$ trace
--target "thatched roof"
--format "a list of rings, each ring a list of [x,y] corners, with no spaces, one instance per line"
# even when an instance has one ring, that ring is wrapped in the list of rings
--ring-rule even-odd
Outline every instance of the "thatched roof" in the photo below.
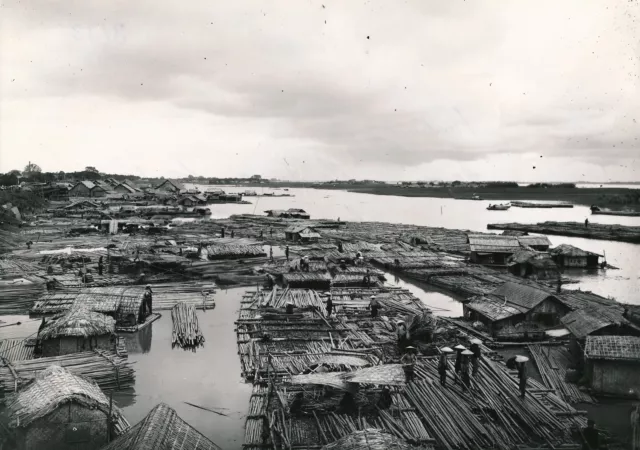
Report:
[[[385,450],[389,449],[398,450],[409,450],[414,448],[406,442],[392,435],[375,428],[367,428],[363,430],[353,432],[332,443],[323,446],[322,450],[344,449],[349,450]]]
[[[172,408],[162,402],[152,409],[147,416],[121,436],[101,449],[103,450],[219,450],[218,446],[180,418]]]
[[[73,402],[89,408],[98,409],[108,415],[110,406],[108,399],[95,382],[88,379],[74,375],[65,369],[59,366],[52,365],[41,373],[31,384],[12,397],[7,407],[10,417],[10,427],[26,427],[34,421],[43,417],[57,409],[60,405]],[[112,412],[116,427],[116,434],[120,434],[130,426],[119,409],[114,406]]]
[[[67,336],[85,337],[111,334],[115,332],[115,319],[104,314],[92,311],[85,307],[74,307],[67,312],[50,321],[39,333],[39,338],[44,340]]]
[[[552,255],[559,255],[571,257],[577,257],[598,256],[602,256],[602,255],[595,253],[583,250],[579,248],[566,244],[562,244],[558,246],[549,250]]]
[[[518,243],[523,246],[543,246],[550,247],[551,243],[547,236],[540,236],[528,235],[526,236],[517,236]]]
[[[640,337],[626,336],[588,336],[586,342],[585,355],[588,359],[611,360],[618,360],[635,361],[640,362]]]
[[[511,282],[507,282],[490,293],[492,294],[506,299],[509,303],[530,309],[535,307],[547,298],[555,298],[554,296],[544,291],[528,285]]]

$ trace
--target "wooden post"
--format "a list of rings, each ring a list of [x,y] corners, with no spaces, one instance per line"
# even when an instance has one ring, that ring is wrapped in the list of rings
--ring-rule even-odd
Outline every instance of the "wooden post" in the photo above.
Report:
[[[109,407],[109,411],[107,421],[107,441],[111,443],[112,431],[112,420],[113,398],[113,391],[110,392]]]

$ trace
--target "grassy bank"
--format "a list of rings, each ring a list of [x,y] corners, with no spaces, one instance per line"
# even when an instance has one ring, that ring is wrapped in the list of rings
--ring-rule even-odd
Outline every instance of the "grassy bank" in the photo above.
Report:
[[[452,187],[437,187],[429,186],[408,188],[397,185],[372,184],[368,185],[336,184],[318,186],[311,183],[277,182],[264,184],[254,185],[254,188],[266,187],[277,188],[313,188],[335,190],[346,190],[352,192],[380,195],[388,195],[408,197],[459,198],[470,198],[474,195],[479,195],[483,200],[498,201],[558,201],[590,206],[594,204],[603,207],[617,210],[622,209],[640,210],[640,189],[616,188],[609,188],[529,187],[466,187],[462,186]]]

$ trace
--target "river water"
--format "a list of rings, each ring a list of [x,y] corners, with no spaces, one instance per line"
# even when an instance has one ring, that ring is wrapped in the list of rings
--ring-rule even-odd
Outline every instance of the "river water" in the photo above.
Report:
[[[294,197],[245,197],[251,204],[227,204],[211,205],[212,218],[226,218],[233,214],[263,214],[265,210],[274,209],[303,208],[314,218],[339,219],[346,221],[374,221],[409,224],[487,232],[487,224],[511,222],[531,223],[547,221],[573,221],[582,222],[587,218],[594,223],[631,225],[640,226],[640,217],[592,216],[587,206],[577,205],[573,208],[544,209],[512,208],[506,211],[489,211],[485,208],[490,202],[419,197],[403,197],[366,194],[331,190],[292,188],[286,191]],[[589,290],[604,296],[611,296],[621,302],[640,304],[638,289],[640,282],[640,259],[637,255],[640,246],[635,244],[556,236],[548,236],[554,246],[566,243],[590,251],[605,255],[608,262],[620,270],[600,270],[590,271],[578,269],[567,270],[565,275],[579,281],[575,284],[567,285],[567,289]],[[242,192],[246,188],[225,186],[227,192]],[[285,193],[284,190],[265,189],[264,192]],[[209,186],[199,185],[204,190]]]

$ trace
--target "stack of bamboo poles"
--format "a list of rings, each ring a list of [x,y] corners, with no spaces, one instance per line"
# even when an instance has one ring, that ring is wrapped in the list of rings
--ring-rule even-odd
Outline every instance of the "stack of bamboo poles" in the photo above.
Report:
[[[225,245],[213,245],[206,248],[208,259],[232,258],[266,256],[266,253],[261,245],[247,245],[227,244]]]
[[[260,306],[267,306],[275,308],[284,308],[287,303],[291,302],[298,308],[314,308],[323,310],[325,305],[323,300],[322,300],[315,290],[299,289],[294,289],[286,288],[280,292],[275,286],[262,300]]]
[[[95,351],[93,352],[83,352],[54,357],[50,357],[6,363],[6,360],[0,368],[0,387],[4,393],[13,392],[36,377],[40,373],[52,365],[57,365],[65,368],[74,374],[92,379],[105,391],[112,390],[123,390],[133,387],[135,379],[134,371],[126,359],[112,352]]]
[[[34,300],[45,292],[45,286],[40,279],[33,277],[33,281],[23,282],[19,281],[7,282],[0,282],[0,297],[2,301],[0,304],[0,314],[24,314],[33,306]]]
[[[264,421],[266,417],[266,412],[268,396],[268,388],[263,386],[254,385],[252,394],[250,400],[249,409],[245,425],[244,447],[259,446],[263,445],[263,433]]]
[[[565,381],[565,377],[567,370],[566,366],[557,353],[558,349],[550,347],[545,349],[539,345],[530,345],[528,348],[535,361],[544,383],[548,388],[553,389],[566,401],[572,403],[577,403],[582,402],[593,403],[594,399],[587,393],[583,392],[574,384]]]
[[[171,312],[173,324],[172,347],[178,346],[184,349],[190,349],[194,351],[199,347],[204,345],[204,338],[200,329],[195,309],[193,305],[183,303],[179,303],[174,306]]]
[[[536,395],[531,390],[524,401],[520,398],[516,379],[509,376],[506,370],[483,357],[478,375],[472,378],[472,387],[466,392],[458,385],[443,388],[437,384],[437,361],[433,359],[425,360],[416,367],[416,372],[423,381],[409,384],[406,389],[407,398],[416,407],[426,424],[429,432],[433,434],[443,448],[454,449],[493,448],[508,450],[518,445],[544,442],[557,445],[571,441],[570,430],[572,426],[584,426],[584,420],[577,417],[577,411],[554,395],[547,393],[542,398],[538,393],[545,389],[535,389]],[[529,386],[536,386],[529,380]]]

